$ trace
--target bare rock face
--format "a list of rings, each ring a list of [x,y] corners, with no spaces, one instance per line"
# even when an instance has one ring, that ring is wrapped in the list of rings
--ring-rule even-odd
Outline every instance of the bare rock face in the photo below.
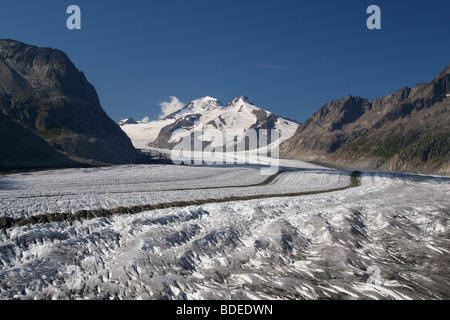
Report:
[[[30,168],[68,167],[77,165],[77,163],[54,149],[40,136],[27,129],[19,123],[9,119],[0,112],[0,171],[9,169]]]
[[[280,148],[282,156],[321,163],[342,168],[363,169],[377,169],[391,171],[398,171],[443,174],[450,174],[450,66],[442,71],[432,82],[419,84],[412,88],[403,88],[389,96],[377,98],[371,101],[358,97],[349,97],[326,104],[299,127],[295,135],[284,143]]]
[[[101,106],[95,89],[87,80],[83,73],[78,70],[64,53],[55,49],[35,47],[11,40],[0,40],[0,113],[4,116],[2,121],[9,121],[10,125],[18,128],[23,135],[9,135],[0,137],[3,146],[7,144],[11,152],[16,148],[21,149],[26,138],[42,141],[47,147],[37,148],[35,153],[24,154],[24,159],[9,159],[6,153],[1,153],[0,162],[5,168],[36,167],[48,166],[55,167],[67,165],[68,161],[73,163],[95,165],[100,164],[121,164],[139,161],[139,155],[129,139],[116,123],[108,117]],[[49,146],[53,151],[52,161],[46,163],[46,155],[50,155]],[[61,159],[60,163],[55,159]]]
[[[150,145],[157,148],[167,149],[171,149],[177,145],[178,141],[171,143],[171,138],[173,133],[178,130],[185,129],[185,130],[190,129],[194,127],[195,122],[199,120],[201,116],[200,114],[190,114],[178,119],[173,123],[161,129],[157,139]],[[191,133],[191,140],[193,141],[194,137]]]

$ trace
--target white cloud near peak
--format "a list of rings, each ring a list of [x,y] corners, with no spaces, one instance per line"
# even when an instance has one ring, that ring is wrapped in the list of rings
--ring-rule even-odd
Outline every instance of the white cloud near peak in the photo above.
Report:
[[[185,105],[185,103],[181,102],[178,98],[174,96],[169,96],[170,101],[165,101],[160,103],[159,105],[161,108],[161,113],[159,117],[161,119],[173,113],[182,109]]]
[[[150,118],[147,116],[143,118],[140,122],[140,123],[145,124],[149,123],[150,122]]]

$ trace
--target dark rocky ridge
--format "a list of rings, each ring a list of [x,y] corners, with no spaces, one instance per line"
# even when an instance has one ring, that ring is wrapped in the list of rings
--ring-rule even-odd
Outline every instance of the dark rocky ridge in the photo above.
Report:
[[[122,120],[117,123],[120,126],[128,124],[138,124],[138,122],[132,118],[129,118]]]
[[[171,149],[176,146],[178,142],[170,142],[172,136],[175,131],[183,129],[187,130],[193,128],[195,122],[200,120],[201,114],[190,114],[176,120],[174,123],[169,125],[162,128],[156,140],[149,145],[152,147],[166,149]],[[194,136],[195,135],[191,134],[191,145],[194,146]]]
[[[363,98],[350,96],[327,104],[300,126],[295,135],[284,143],[280,149],[282,156],[316,162],[337,167],[357,169],[377,169],[381,170],[443,174],[450,174],[450,97],[446,96],[450,93],[450,66],[442,71],[432,82],[419,84],[412,88],[403,88],[393,94],[370,101]]]
[[[16,128],[13,133],[3,128],[4,133],[0,138],[0,169],[55,167],[85,164],[89,165],[122,164],[141,161],[141,156],[132,145],[130,140],[115,122],[109,118],[102,108],[95,89],[87,80],[84,74],[78,70],[64,53],[56,49],[40,48],[11,40],[0,40],[0,111],[2,115],[0,121],[11,129]],[[27,145],[36,147],[24,153]]]

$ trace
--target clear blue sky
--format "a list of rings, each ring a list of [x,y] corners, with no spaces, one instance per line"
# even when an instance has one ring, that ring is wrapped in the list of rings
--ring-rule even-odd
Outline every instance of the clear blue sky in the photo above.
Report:
[[[154,120],[159,114],[159,103],[175,96],[185,102],[204,96],[213,96],[226,103],[239,95],[246,95],[257,105],[280,115],[288,116],[303,122],[326,102],[350,95],[372,98],[389,94],[402,87],[429,81],[450,63],[450,0],[411,1],[403,0],[327,0],[302,1],[298,0],[130,0],[126,1],[102,0],[1,0],[0,5],[0,38],[9,38],[35,45],[63,49],[96,88],[105,111],[116,121],[130,116],[139,119],[147,115]],[[80,5],[82,12],[82,30],[68,30],[66,8],[72,4]],[[382,12],[382,30],[368,30],[366,8],[373,4],[380,5]]]

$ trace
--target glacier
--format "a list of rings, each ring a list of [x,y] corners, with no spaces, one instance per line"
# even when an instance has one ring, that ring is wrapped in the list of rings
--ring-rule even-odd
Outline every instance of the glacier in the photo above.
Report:
[[[231,196],[259,196],[254,200],[216,202],[75,221],[65,221],[0,229],[0,299],[170,299],[174,300],[239,299],[444,299],[450,298],[449,237],[450,179],[445,177],[363,171],[359,185],[348,188],[351,172],[292,162],[271,181],[260,175],[258,166],[208,166],[134,165],[102,168],[68,169],[0,175],[0,217],[19,218],[48,213],[67,213],[98,208],[109,209],[125,206],[197,199],[219,199]],[[291,192],[319,192],[300,196],[285,196]]]

